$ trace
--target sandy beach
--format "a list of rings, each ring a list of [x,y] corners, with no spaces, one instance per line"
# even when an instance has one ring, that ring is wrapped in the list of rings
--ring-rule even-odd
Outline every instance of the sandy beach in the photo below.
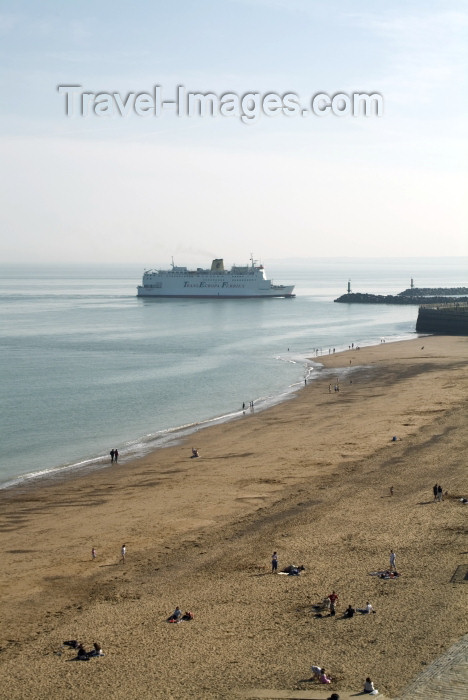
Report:
[[[2,537],[0,669],[9,682],[1,698],[232,698],[249,689],[311,689],[310,664],[323,665],[334,679],[328,691],[360,691],[367,675],[387,697],[394,697],[424,668],[467,632],[467,586],[452,580],[457,568],[468,564],[465,522],[468,510],[458,499],[468,496],[467,455],[468,338],[426,337],[325,356],[317,378],[288,401],[261,412],[250,412],[230,423],[205,428],[179,445],[162,449],[134,462],[0,492]],[[101,643],[106,656],[72,663],[75,653],[61,642],[75,638],[90,649],[94,641]],[[312,606],[334,590],[339,596],[336,616],[316,618]],[[271,574],[271,552],[278,551],[279,569],[291,564],[305,565],[300,577]],[[397,580],[384,580],[369,574],[388,568],[390,550],[396,552]],[[177,605],[194,613],[194,620],[170,625],[165,620]],[[363,607],[370,600],[376,613],[341,619],[346,606]],[[443,485],[444,501],[434,502],[433,484]],[[122,543],[127,547],[126,564],[119,563]],[[191,446],[199,448],[200,459],[190,459]],[[338,375],[340,391],[333,391]]]

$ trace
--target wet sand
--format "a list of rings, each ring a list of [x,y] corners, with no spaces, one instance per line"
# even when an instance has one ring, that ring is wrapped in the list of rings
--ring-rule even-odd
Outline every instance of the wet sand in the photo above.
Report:
[[[262,412],[201,430],[182,444],[160,450],[141,459],[91,473],[0,492],[2,541],[0,663],[3,676],[10,679],[8,698],[150,698],[230,698],[249,688],[311,689],[310,663],[323,665],[334,679],[329,691],[360,690],[367,674],[388,697],[394,696],[467,631],[466,586],[450,582],[457,567],[468,564],[465,522],[468,510],[457,498],[468,495],[466,452],[468,437],[466,418],[468,338],[426,337],[318,358],[329,369],[290,400]],[[74,653],[60,644],[67,639],[102,643],[106,657],[71,663]],[[336,618],[315,618],[311,605],[334,590],[340,595]],[[293,563],[307,567],[299,578],[270,574],[270,557],[277,550],[280,568]],[[400,578],[386,582],[368,574],[388,567],[390,549],[395,549]],[[346,605],[363,606],[369,599],[377,613],[340,620]],[[174,625],[164,621],[176,605],[194,612],[195,620]],[[449,493],[440,504],[433,501],[432,485],[437,482]],[[123,542],[127,545],[127,564],[118,563]],[[190,459],[191,445],[198,447],[201,458]],[[97,548],[97,560],[91,560],[91,547]],[[340,392],[332,390],[339,375]]]

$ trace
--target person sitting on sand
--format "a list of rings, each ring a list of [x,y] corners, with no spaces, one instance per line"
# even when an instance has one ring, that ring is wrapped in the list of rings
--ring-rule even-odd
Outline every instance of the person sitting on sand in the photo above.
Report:
[[[319,679],[322,672],[321,666],[313,665],[311,667],[312,674],[312,678],[311,676],[310,680],[314,680],[314,679],[318,680]]]
[[[351,618],[353,617],[355,613],[355,610],[350,604],[347,609],[345,611],[343,615],[343,618]]]
[[[373,683],[369,677],[367,677],[364,686],[363,692],[367,694],[373,695],[377,695],[378,694],[378,690],[374,688],[374,684]]]
[[[366,606],[364,609],[358,609],[356,610],[362,614],[369,614],[372,612],[374,612],[373,609],[372,605],[368,602],[367,601]]]
[[[199,454],[198,449],[194,448],[192,448],[192,453],[191,457],[194,458],[200,457],[199,456]]]
[[[104,656],[104,653],[99,643],[95,642],[94,642],[93,646],[94,648],[90,653],[89,651],[88,656],[94,656],[92,657],[99,656]]]
[[[330,684],[332,679],[326,675],[325,669],[321,668],[321,673],[319,677],[319,682],[323,684]]]
[[[89,656],[81,643],[78,648],[77,657],[78,660],[89,660]]]
[[[168,621],[171,622],[179,622],[182,616],[182,614],[181,609],[177,606],[171,616],[169,616]]]
[[[68,646],[74,649],[78,649],[80,645],[78,641],[76,640],[67,640],[69,641],[64,641],[63,644],[64,645]]]
[[[312,606],[315,610],[320,611],[326,611],[330,610],[330,606],[331,604],[330,599],[327,597],[323,599],[321,603],[315,604]]]
[[[283,573],[290,575],[294,575],[299,576],[301,571],[305,571],[305,567],[302,565],[300,566],[290,565],[288,566],[282,570],[282,574]]]

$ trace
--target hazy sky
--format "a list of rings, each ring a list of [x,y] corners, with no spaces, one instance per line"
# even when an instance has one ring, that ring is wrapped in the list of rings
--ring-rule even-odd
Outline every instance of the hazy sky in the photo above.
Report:
[[[172,255],[178,264],[209,264],[212,257],[223,257],[227,264],[247,262],[251,252],[265,262],[282,258],[333,256],[435,256],[468,254],[466,203],[466,153],[468,9],[465,2],[454,1],[218,0],[137,0],[17,1],[0,3],[1,103],[0,132],[1,262],[137,262],[146,265],[169,263]],[[116,93],[123,102],[129,93],[152,93],[159,84],[163,100],[175,100],[177,85],[189,92],[238,95],[294,93],[306,108],[316,93],[380,93],[383,98],[383,116],[277,113],[243,121],[239,116],[176,116],[174,107],[165,106],[158,117],[149,112],[98,116],[91,96],[87,116],[66,116],[65,97],[56,86],[73,84],[90,94]]]

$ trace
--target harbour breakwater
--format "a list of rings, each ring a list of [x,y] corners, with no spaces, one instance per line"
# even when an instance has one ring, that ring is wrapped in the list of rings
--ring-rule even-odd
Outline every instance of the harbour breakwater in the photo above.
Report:
[[[468,303],[455,302],[436,305],[428,304],[420,306],[416,326],[416,332],[447,335],[468,335]]]
[[[468,288],[464,287],[457,288],[411,288],[403,291],[396,295],[382,295],[363,293],[356,293],[348,292],[333,301],[340,303],[381,304],[415,305],[438,304],[445,304],[452,301],[456,298],[457,303],[468,303],[468,296]]]
[[[396,295],[380,295],[364,293],[352,293],[348,286],[348,293],[341,296],[333,301],[340,303],[419,305],[418,316],[416,324],[416,332],[449,335],[468,335],[468,296],[462,296],[468,294],[468,288],[464,287],[452,288],[410,288]]]

